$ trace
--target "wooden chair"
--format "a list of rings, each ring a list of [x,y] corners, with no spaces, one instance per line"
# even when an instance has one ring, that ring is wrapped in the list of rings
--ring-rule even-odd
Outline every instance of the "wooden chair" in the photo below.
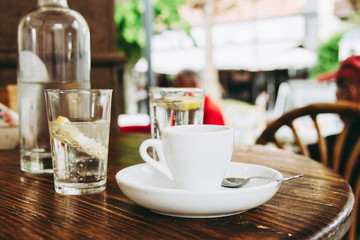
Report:
[[[270,123],[256,141],[256,144],[264,144],[273,143],[278,147],[284,149],[285,147],[284,143],[276,139],[276,133],[282,126],[288,126],[293,133],[295,142],[294,143],[298,148],[298,153],[306,156],[311,157],[307,146],[300,137],[299,131],[294,124],[295,120],[305,116],[310,116],[317,134],[317,144],[320,155],[319,161],[340,173],[349,183],[352,187],[355,195],[354,220],[348,234],[348,238],[352,240],[358,238],[360,226],[360,219],[358,219],[360,191],[360,174],[359,170],[360,164],[360,134],[352,141],[353,147],[351,151],[345,149],[348,135],[353,133],[354,127],[360,130],[360,104],[345,102],[338,102],[336,103],[321,103],[311,104],[304,107],[294,109],[282,115],[282,116]],[[336,137],[333,149],[328,149],[326,137],[323,136],[320,125],[318,121],[318,115],[328,113],[338,114],[344,124],[344,128]],[[343,151],[349,151],[345,160],[342,156]],[[358,127],[356,126],[350,127],[355,123],[359,123]]]

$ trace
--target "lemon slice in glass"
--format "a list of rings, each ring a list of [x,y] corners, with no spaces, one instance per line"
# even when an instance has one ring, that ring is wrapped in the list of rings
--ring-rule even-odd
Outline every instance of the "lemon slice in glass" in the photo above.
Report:
[[[165,109],[177,110],[182,111],[186,111],[190,110],[199,109],[201,106],[203,102],[201,99],[195,97],[187,96],[179,96],[175,97],[166,97],[158,99],[154,101],[156,105]]]
[[[59,116],[54,123],[51,123],[50,126],[51,137],[60,141],[76,149],[81,152],[83,152],[93,157],[101,159],[106,159],[108,153],[107,148],[104,147],[101,142],[94,139],[86,136],[75,126],[71,123],[67,117]]]

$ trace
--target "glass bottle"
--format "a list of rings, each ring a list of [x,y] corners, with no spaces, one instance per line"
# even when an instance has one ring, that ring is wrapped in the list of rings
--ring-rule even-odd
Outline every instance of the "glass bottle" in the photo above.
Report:
[[[90,37],[89,28],[84,18],[77,12],[68,8],[67,0],[38,0],[37,8],[32,12],[23,17],[18,26],[18,89],[20,140],[21,170],[26,172],[35,173],[52,173],[52,161],[51,157],[49,133],[46,112],[44,94],[44,89],[73,89],[75,88],[90,89]]]

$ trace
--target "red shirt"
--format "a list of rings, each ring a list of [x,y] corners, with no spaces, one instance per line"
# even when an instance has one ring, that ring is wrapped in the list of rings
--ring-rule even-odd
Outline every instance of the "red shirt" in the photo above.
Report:
[[[209,96],[205,96],[204,107],[204,115],[203,124],[223,125],[225,125],[225,121],[223,116],[222,113],[221,109]]]

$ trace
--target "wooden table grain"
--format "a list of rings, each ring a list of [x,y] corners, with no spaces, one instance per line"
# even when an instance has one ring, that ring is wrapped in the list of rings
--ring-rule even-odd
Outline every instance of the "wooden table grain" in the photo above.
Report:
[[[122,194],[116,183],[115,174],[121,169],[142,162],[138,153],[138,148],[142,140],[147,139],[147,135],[129,134],[110,138],[110,143],[107,190],[99,194],[76,196],[68,196],[55,193],[52,175],[38,175],[28,174],[20,171],[18,150],[0,151],[0,239],[251,239],[340,239],[347,231],[351,223],[352,218],[351,214],[354,200],[351,188],[337,173],[310,159],[280,150],[271,150],[263,146],[239,146],[235,148],[232,161],[260,164],[279,170],[284,176],[288,176],[302,173],[306,175],[299,180],[282,183],[278,193],[270,200],[261,206],[238,215],[206,219],[198,219],[171,217],[154,213],[135,204]]]

